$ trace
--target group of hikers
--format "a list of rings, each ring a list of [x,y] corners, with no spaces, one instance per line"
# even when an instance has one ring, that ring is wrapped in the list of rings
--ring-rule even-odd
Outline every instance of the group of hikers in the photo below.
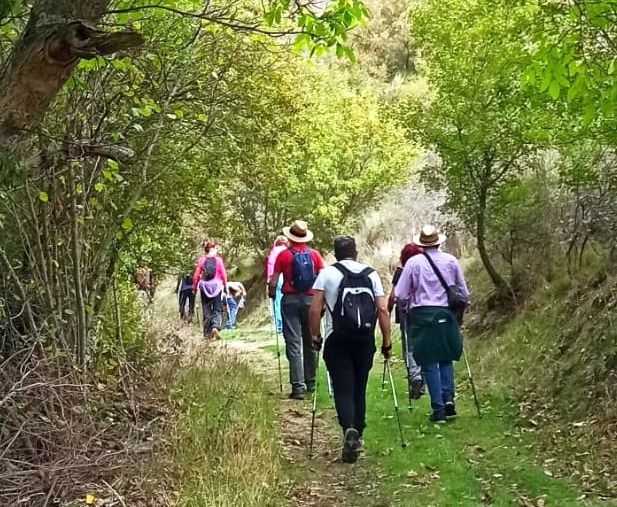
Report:
[[[244,307],[247,291],[242,283],[227,280],[227,273],[223,259],[219,254],[221,247],[219,243],[205,241],[203,244],[204,254],[197,260],[193,271],[185,271],[179,275],[175,291],[178,295],[180,317],[189,324],[194,320],[196,297],[198,291],[200,296],[203,333],[207,339],[219,339],[221,330],[223,326],[223,315],[226,314],[225,328],[230,329],[235,329],[238,311]]]
[[[391,328],[391,312],[400,327],[404,362],[406,363],[409,399],[418,399],[428,390],[431,406],[430,421],[440,424],[456,416],[453,360],[458,362],[462,353],[462,341],[459,327],[470,295],[458,260],[440,249],[447,237],[428,224],[401,249],[399,266],[395,270],[390,293],[387,297],[377,270],[359,262],[356,241],[352,236],[337,236],[332,244],[336,263],[327,266],[319,252],[308,245],[314,238],[305,221],[296,220],[277,237],[266,258],[266,277],[275,334],[284,336],[285,354],[289,364],[290,399],[303,400],[307,394],[315,392],[319,354],[322,348],[339,423],[343,432],[342,460],[351,464],[357,460],[366,423],[366,388],[376,349],[375,328],[379,325],[381,337],[381,352],[387,365],[392,353]],[[193,274],[186,273],[179,277],[177,289],[182,318],[192,320],[197,291],[201,299],[204,337],[217,339],[222,326],[223,308],[227,309],[227,327],[234,327],[238,308],[242,307],[247,293],[241,283],[228,281],[224,263],[219,254],[220,244],[208,241],[204,245],[204,255],[197,260]],[[322,332],[322,319],[325,314],[325,326]]]
[[[428,224],[401,251],[400,264],[395,271],[390,294],[387,298],[379,275],[376,270],[359,262],[356,241],[351,235],[334,238],[333,247],[336,262],[328,267],[319,253],[308,246],[314,237],[306,222],[297,219],[277,237],[267,259],[267,287],[272,303],[275,331],[283,334],[287,359],[289,363],[290,399],[301,400],[316,390],[316,377],[319,353],[323,345],[323,356],[331,383],[338,420],[343,432],[342,460],[351,464],[357,460],[366,423],[366,388],[375,352],[375,329],[378,323],[381,333],[381,353],[387,363],[392,353],[390,313],[394,310],[396,322],[400,325],[403,354],[407,371],[410,398],[417,399],[428,389],[432,409],[429,421],[440,424],[456,416],[453,360],[458,362],[462,353],[462,341],[459,326],[470,295],[458,259],[440,250],[447,237]],[[325,311],[325,332],[320,326]]]

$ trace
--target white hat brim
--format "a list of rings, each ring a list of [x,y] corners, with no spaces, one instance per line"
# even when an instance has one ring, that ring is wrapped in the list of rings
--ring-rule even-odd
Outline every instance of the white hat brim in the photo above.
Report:
[[[423,247],[427,247],[438,246],[446,241],[447,237],[443,234],[438,234],[438,238],[436,242],[432,243],[424,243],[420,241],[421,234],[418,234],[413,236],[412,241],[416,246]]]
[[[291,231],[291,227],[284,227],[282,230],[283,233],[287,238],[296,243],[304,243],[309,242],[313,239],[314,235],[311,231],[307,229],[305,237],[301,237],[294,235]]]

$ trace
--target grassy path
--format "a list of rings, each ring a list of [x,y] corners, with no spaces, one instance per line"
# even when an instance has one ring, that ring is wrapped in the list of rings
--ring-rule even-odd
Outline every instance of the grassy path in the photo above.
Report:
[[[406,449],[401,449],[390,390],[381,390],[382,360],[376,356],[375,364],[369,381],[367,427],[365,434],[366,453],[355,467],[338,463],[340,440],[331,401],[328,397],[322,361],[320,372],[318,431],[320,435],[314,460],[307,459],[308,433],[310,426],[310,402],[299,403],[281,400],[283,419],[283,444],[287,463],[285,467],[296,485],[290,495],[291,504],[302,506],[324,506],[345,505],[361,507],[398,506],[478,506],[483,505],[506,506],[591,506],[612,504],[587,498],[569,481],[555,477],[552,460],[539,461],[533,450],[533,426],[521,426],[516,417],[514,402],[501,393],[480,392],[485,417],[478,420],[465,373],[458,368],[458,418],[442,427],[428,423],[429,404],[426,396],[414,405],[413,410],[408,411],[402,362],[394,361],[393,368],[405,435],[408,445]],[[224,339],[273,353],[272,338],[267,330],[225,333]],[[266,360],[263,366],[271,377],[277,376],[275,357],[269,366]],[[284,371],[283,387],[287,388]]]

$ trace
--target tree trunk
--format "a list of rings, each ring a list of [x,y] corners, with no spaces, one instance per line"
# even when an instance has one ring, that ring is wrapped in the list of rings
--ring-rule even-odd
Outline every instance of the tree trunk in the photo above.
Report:
[[[94,27],[103,14],[110,0],[37,0],[32,7],[27,25],[0,74],[0,150],[11,145],[40,119],[52,100],[67,80],[80,58],[92,58],[142,44],[142,37],[134,32],[121,32],[109,33],[98,31]]]
[[[508,284],[499,273],[493,264],[488,253],[486,246],[486,218],[487,196],[487,189],[483,186],[480,190],[478,212],[476,222],[476,230],[477,248],[483,264],[492,282],[501,295],[509,295],[511,291]]]

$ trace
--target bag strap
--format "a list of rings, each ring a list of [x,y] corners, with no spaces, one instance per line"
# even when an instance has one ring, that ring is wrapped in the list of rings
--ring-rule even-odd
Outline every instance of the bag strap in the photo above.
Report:
[[[437,276],[446,293],[448,293],[449,288],[442,274],[435,264],[434,262],[429,255],[425,252],[423,252],[423,254],[431,266],[434,272]]]
[[[341,263],[340,262],[336,262],[338,263],[333,264],[333,268],[334,267],[340,271],[343,275],[345,277],[353,273]]]
[[[374,269],[370,267],[366,267],[364,270],[359,273],[359,275],[368,277],[369,276],[373,273]]]

